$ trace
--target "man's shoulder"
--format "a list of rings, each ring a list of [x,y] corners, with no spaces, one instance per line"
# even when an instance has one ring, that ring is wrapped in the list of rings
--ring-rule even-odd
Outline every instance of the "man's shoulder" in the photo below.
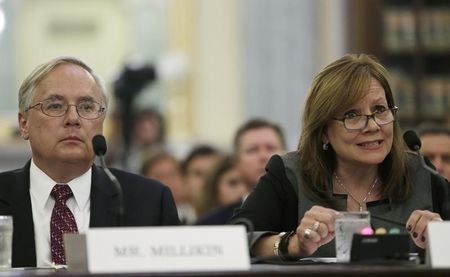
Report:
[[[0,202],[4,201],[9,202],[11,198],[14,191],[19,191],[28,186],[27,179],[28,175],[24,168],[17,169],[0,172]],[[1,206],[6,202],[3,202],[3,204],[0,204],[0,210],[2,210]]]
[[[18,176],[25,174],[26,172],[24,167],[20,168],[14,169],[13,170],[9,170],[1,172],[0,173],[0,183],[2,183],[6,180],[9,179],[13,179],[17,177]]]

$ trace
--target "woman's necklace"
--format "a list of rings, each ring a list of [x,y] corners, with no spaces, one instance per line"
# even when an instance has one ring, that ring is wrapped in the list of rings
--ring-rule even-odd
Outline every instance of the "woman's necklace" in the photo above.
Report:
[[[355,201],[358,203],[360,212],[363,211],[363,203],[364,205],[371,194],[374,188],[378,181],[378,178],[375,178],[370,188],[363,199],[360,201],[357,200],[349,191],[341,181],[339,177],[338,177],[336,173],[334,173],[335,178],[337,182],[348,195],[349,196]]]

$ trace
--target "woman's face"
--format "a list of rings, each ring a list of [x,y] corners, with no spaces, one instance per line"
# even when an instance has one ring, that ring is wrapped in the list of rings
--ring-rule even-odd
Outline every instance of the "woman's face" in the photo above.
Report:
[[[247,192],[247,187],[241,176],[239,172],[236,168],[231,168],[224,173],[219,179],[218,186],[218,200],[219,204],[223,205],[230,204],[237,202],[242,199],[242,198]]]
[[[365,128],[358,130],[347,130],[342,121],[332,120],[328,122],[326,134],[324,135],[323,142],[329,142],[332,146],[336,154],[337,162],[337,166],[345,166],[376,165],[381,163],[389,153],[391,149],[393,141],[393,123],[380,126],[375,122],[373,118],[370,118]],[[377,111],[389,108],[386,98],[384,89],[376,79],[372,78],[370,86],[365,97],[356,103],[349,109],[341,114],[337,114],[334,118],[344,118],[344,116],[357,114],[364,115],[369,115]]]

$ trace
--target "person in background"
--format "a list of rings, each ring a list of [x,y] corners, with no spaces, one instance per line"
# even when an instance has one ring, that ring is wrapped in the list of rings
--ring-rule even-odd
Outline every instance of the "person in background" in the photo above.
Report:
[[[417,130],[422,143],[421,153],[428,158],[435,167],[438,172],[442,175],[448,180],[450,180],[450,128],[442,126],[437,124],[428,123],[424,123],[418,126]]]
[[[179,161],[170,153],[163,151],[157,151],[148,154],[146,160],[145,158],[140,172],[142,175],[153,178],[161,182],[170,188],[174,198],[180,220],[182,224],[189,224],[194,222],[196,218],[196,213],[194,207],[189,203],[186,189],[181,171],[181,167]]]
[[[259,180],[260,177],[264,175],[267,163],[272,155],[277,154],[283,154],[286,150],[286,144],[283,132],[280,126],[265,119],[259,118],[253,118],[244,123],[237,131],[233,140],[234,154],[236,158],[238,167],[247,186],[249,192],[251,192]]]
[[[247,187],[247,192],[244,197],[233,203],[218,208],[202,218],[202,220],[197,222],[198,225],[218,225],[228,223],[232,216],[235,209],[239,207],[247,194],[253,190],[260,177],[264,175],[266,164],[272,155],[284,153],[286,148],[285,143],[284,134],[279,126],[267,120],[258,118],[254,118],[247,121],[238,129],[233,140],[234,150],[234,156],[236,160],[238,169]]]
[[[211,146],[207,145],[198,145],[191,149],[187,156],[182,164],[182,170],[187,191],[188,195],[189,201],[195,208],[197,215],[199,212],[202,201],[202,197],[204,188],[205,187],[206,177],[214,165],[220,158],[222,154],[216,149]]]
[[[118,167],[128,170],[135,173],[139,173],[140,168],[145,158],[146,153],[160,151],[164,150],[165,146],[165,121],[163,115],[155,108],[149,107],[138,111],[134,117],[132,131],[129,145],[122,144],[115,152],[115,157],[111,157],[112,163]]]
[[[298,150],[284,155],[275,155],[269,161],[266,174],[262,177],[254,190],[234,215],[233,220],[244,219],[251,221],[254,227],[250,244],[250,250],[253,256],[262,257],[276,256],[282,260],[308,256],[335,257],[335,246],[333,242],[335,233],[334,222],[340,211],[369,211],[373,214],[406,223],[404,232],[409,232],[412,240],[418,247],[424,248],[427,242],[427,222],[448,219],[449,188],[444,179],[433,175],[422,167],[418,156],[407,152],[396,117],[397,110],[385,68],[373,58],[364,54],[348,54],[328,65],[314,79],[305,104],[302,129]],[[371,222],[374,228],[391,228],[397,226],[372,217]]]
[[[205,187],[203,191],[202,203],[199,215],[200,217],[219,207],[238,202],[248,192],[247,187],[243,180],[235,162],[233,158],[228,156],[225,156],[216,163],[207,177]],[[202,221],[201,217],[198,221]]]
[[[19,90],[19,106],[18,121],[22,138],[29,141],[31,148],[31,159],[23,168],[0,173],[0,215],[13,215],[12,267],[48,267],[65,264],[63,233],[85,233],[90,227],[125,226],[146,226],[175,225],[179,224],[176,208],[170,190],[159,182],[137,175],[118,170],[111,170],[122,185],[125,217],[119,221],[117,217],[117,190],[102,168],[95,165],[92,139],[95,135],[102,134],[107,105],[106,90],[101,80],[86,63],[74,57],[58,57],[38,66],[23,82]]]

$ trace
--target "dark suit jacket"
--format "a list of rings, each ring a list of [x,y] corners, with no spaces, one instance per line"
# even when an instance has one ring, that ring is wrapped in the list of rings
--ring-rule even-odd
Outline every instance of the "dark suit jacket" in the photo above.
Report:
[[[0,215],[13,215],[13,224],[12,267],[31,267],[36,266],[36,259],[34,233],[34,227],[29,189],[30,185],[29,175],[30,161],[24,168],[0,173]],[[111,170],[122,185],[125,211],[124,226],[144,226],[179,225],[179,220],[175,204],[169,188],[154,180],[137,175],[118,170]],[[90,227],[103,227],[116,226],[117,193],[113,185],[101,167],[94,165],[92,169],[92,181],[90,197]]]
[[[194,224],[197,225],[224,225],[229,223],[234,213],[234,211],[242,205],[242,200],[238,200],[240,201],[234,203],[219,207],[197,220],[198,221]]]

